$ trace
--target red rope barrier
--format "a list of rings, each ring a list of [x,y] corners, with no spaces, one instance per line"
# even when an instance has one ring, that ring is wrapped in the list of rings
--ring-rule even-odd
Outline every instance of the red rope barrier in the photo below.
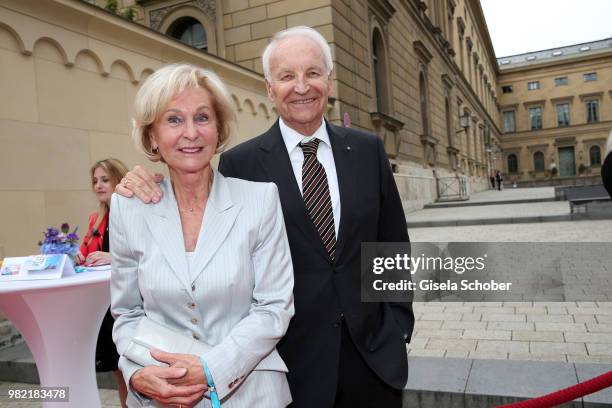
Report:
[[[612,370],[608,372],[586,381],[552,393],[543,396],[528,400],[501,406],[497,408],[541,408],[554,407],[596,392],[606,388],[612,386]]]

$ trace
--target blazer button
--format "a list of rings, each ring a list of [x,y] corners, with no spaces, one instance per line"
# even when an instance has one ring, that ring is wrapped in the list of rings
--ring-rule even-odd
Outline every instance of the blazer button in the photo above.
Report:
[[[191,321],[192,324],[197,324],[198,322],[197,318],[192,318]]]
[[[228,388],[230,389],[233,388],[234,384],[233,382],[232,382],[228,384]]]
[[[199,340],[200,338],[200,336],[198,334],[194,333],[192,334],[194,335],[192,335],[194,339]]]
[[[195,303],[191,302],[192,303],[188,303],[188,308],[193,309],[195,309],[196,305]]]

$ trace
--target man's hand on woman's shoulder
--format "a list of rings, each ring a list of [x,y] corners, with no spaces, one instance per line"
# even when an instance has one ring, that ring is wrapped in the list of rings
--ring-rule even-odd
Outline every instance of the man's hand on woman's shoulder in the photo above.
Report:
[[[127,197],[133,197],[134,195],[145,203],[158,203],[161,199],[163,194],[158,184],[162,182],[164,178],[163,174],[149,172],[137,164],[132,170],[127,173],[120,183],[116,185],[115,192],[120,195]]]

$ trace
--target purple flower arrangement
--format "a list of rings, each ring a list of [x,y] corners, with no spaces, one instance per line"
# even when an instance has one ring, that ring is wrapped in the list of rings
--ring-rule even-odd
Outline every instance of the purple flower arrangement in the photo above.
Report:
[[[73,232],[70,232],[70,227],[68,223],[63,223],[59,230],[50,226],[44,233],[44,239],[39,244],[41,254],[67,254],[72,260],[78,253],[79,249],[78,242],[79,238],[77,234],[78,227],[75,228]]]

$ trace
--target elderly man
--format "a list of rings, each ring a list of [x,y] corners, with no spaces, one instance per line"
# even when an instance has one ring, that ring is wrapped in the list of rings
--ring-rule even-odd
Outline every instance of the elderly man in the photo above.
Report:
[[[295,407],[401,407],[401,390],[406,385],[408,369],[406,347],[413,329],[414,317],[410,303],[367,303],[360,300],[360,246],[362,242],[409,242],[406,222],[397,188],[380,138],[364,132],[334,126],[324,119],[328,98],[332,93],[332,62],[330,48],[319,32],[307,27],[294,27],[276,34],[263,53],[263,65],[268,96],[275,104],[280,118],[267,132],[235,147],[221,156],[219,169],[223,175],[254,181],[273,182],[278,186],[294,266],[295,280],[295,315],[285,336],[278,345],[278,350],[289,368],[288,378]],[[144,201],[157,201],[160,197],[153,176],[138,168],[128,175],[130,188]],[[125,195],[133,194],[121,185],[117,191]]]

